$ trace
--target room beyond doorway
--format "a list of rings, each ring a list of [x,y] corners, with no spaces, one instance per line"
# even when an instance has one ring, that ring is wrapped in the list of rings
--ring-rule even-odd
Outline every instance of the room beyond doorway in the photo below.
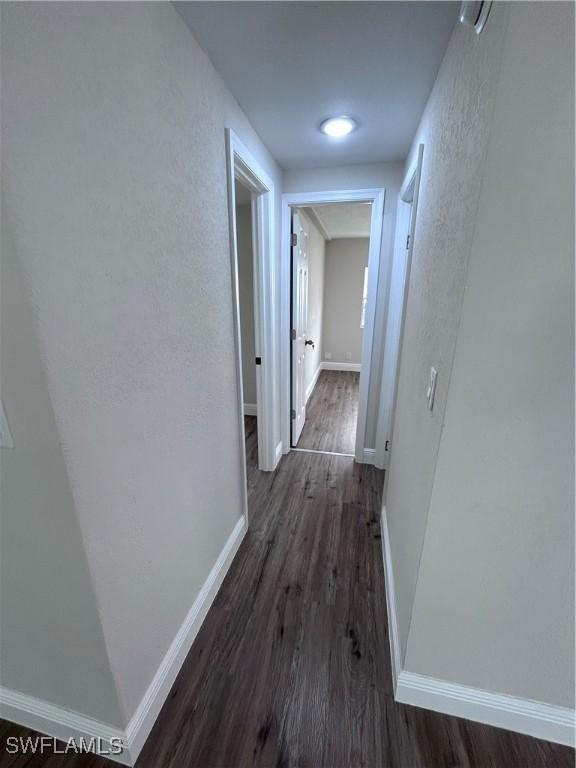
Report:
[[[380,262],[380,238],[382,219],[383,190],[366,190],[362,193],[336,193],[338,197],[318,193],[315,199],[301,199],[303,204],[290,206],[290,294],[289,311],[291,332],[289,380],[290,404],[290,445],[292,449],[343,454],[354,457],[362,463],[365,459],[366,405],[369,385],[377,285]]]
[[[322,370],[307,405],[307,418],[296,448],[353,456],[358,412],[359,372],[350,371]]]

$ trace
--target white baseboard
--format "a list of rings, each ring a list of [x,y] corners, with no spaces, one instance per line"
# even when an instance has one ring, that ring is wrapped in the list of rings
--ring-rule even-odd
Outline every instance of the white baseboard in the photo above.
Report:
[[[307,388],[305,398],[307,403],[315,387],[321,372],[323,370],[322,366],[324,364],[320,363],[314,375]]]
[[[475,721],[542,739],[571,746],[575,745],[576,714],[574,710],[545,703],[487,691],[418,674],[402,669],[396,606],[396,600],[389,533],[385,506],[383,506],[381,517],[381,529],[391,663],[395,696],[395,701]]]
[[[243,411],[245,416],[257,416],[257,404],[248,403],[244,403],[243,407]]]
[[[369,448],[363,448],[360,463],[375,465],[375,449]]]
[[[401,659],[396,604],[396,595],[393,571],[390,541],[387,520],[385,504],[383,505],[381,515],[381,534],[385,579],[386,604],[387,608],[388,626],[388,630],[394,691],[396,692],[398,678],[401,671]]]
[[[93,743],[97,748],[90,750],[97,754],[124,765],[133,765],[134,760],[127,745],[126,735],[124,731],[86,716],[60,707],[48,702],[2,687],[0,691],[0,717],[30,729],[57,739],[67,744],[72,740],[77,745]],[[121,754],[115,754],[120,741],[125,746]],[[69,756],[73,755],[74,751],[69,751]]]
[[[341,362],[325,361],[321,363],[322,369],[323,370],[350,371],[355,372],[361,372],[361,364],[357,363],[345,362]]]
[[[275,467],[276,467],[283,454],[283,444],[281,440],[277,445],[275,451]]]
[[[221,585],[247,530],[246,521],[242,516],[235,526],[190,610],[154,676],[140,704],[128,725],[126,734],[131,755],[135,762],[153,726],[210,607]]]
[[[399,674],[395,697],[397,701],[525,734],[549,741],[574,746],[576,721],[574,710],[545,703],[482,690],[405,671]]]
[[[143,698],[128,725],[125,732],[80,714],[5,688],[0,688],[0,717],[66,742],[73,738],[76,744],[81,737],[87,744],[92,738],[101,744],[101,749],[114,748],[114,741],[110,744],[110,739],[119,740],[126,746],[120,755],[99,753],[121,764],[133,766],[154,724],[207,613],[220,587],[247,530],[246,520],[242,516],[235,526],[166,654],[156,672]]]

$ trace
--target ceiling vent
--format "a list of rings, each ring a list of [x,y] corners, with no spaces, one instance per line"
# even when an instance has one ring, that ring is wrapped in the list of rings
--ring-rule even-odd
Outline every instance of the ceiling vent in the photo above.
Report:
[[[478,35],[481,33],[484,27],[492,5],[492,0],[465,0],[461,5],[459,17],[460,22],[466,26],[473,27]]]

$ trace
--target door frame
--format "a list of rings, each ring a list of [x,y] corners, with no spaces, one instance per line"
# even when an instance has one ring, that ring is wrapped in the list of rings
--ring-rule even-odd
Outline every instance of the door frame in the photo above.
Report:
[[[368,265],[368,293],[362,347],[358,414],[355,445],[355,460],[360,463],[366,463],[365,445],[367,410],[373,348],[374,330],[381,258],[385,192],[384,187],[352,190],[286,193],[282,196],[280,296],[281,302],[280,343],[281,365],[281,432],[284,454],[291,450],[290,429],[291,412],[291,373],[290,362],[291,340],[291,296],[290,292],[291,274],[291,208],[310,207],[341,202],[345,203],[368,202],[372,204]]]
[[[388,469],[393,445],[393,430],[404,328],[416,224],[424,146],[420,144],[413,160],[404,177],[398,197],[393,256],[391,271],[387,314],[381,388],[375,450],[375,465],[382,469]],[[392,306],[393,293],[396,289],[399,293],[397,307]],[[407,249],[405,245],[407,235],[409,237]],[[385,483],[386,487],[389,473],[387,471]]]
[[[259,470],[272,471],[277,463],[273,438],[274,393],[273,389],[274,359],[273,331],[274,305],[274,182],[231,128],[226,128],[227,181],[230,248],[236,367],[237,403],[245,514],[247,520],[247,483],[241,338],[238,272],[238,256],[236,232],[236,208],[235,179],[239,181],[252,192],[252,236],[254,285],[255,355],[263,361],[256,368],[257,401],[258,463]]]

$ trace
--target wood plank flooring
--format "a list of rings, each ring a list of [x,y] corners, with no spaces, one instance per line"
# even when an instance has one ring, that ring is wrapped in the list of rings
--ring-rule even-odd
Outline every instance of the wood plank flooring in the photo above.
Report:
[[[392,693],[379,519],[383,473],[345,457],[293,452],[284,457],[276,473],[260,473],[255,466],[256,438],[255,417],[246,417],[251,526],[138,761],[137,768],[473,768],[568,768],[575,764],[572,750],[528,737],[395,703]],[[5,753],[5,736],[26,734],[24,729],[0,723],[0,768],[110,768],[111,764],[97,757],[11,757]]]
[[[297,447],[315,450],[354,454],[358,408],[359,386],[359,372],[333,371],[323,370],[320,375],[306,407],[306,420]]]

